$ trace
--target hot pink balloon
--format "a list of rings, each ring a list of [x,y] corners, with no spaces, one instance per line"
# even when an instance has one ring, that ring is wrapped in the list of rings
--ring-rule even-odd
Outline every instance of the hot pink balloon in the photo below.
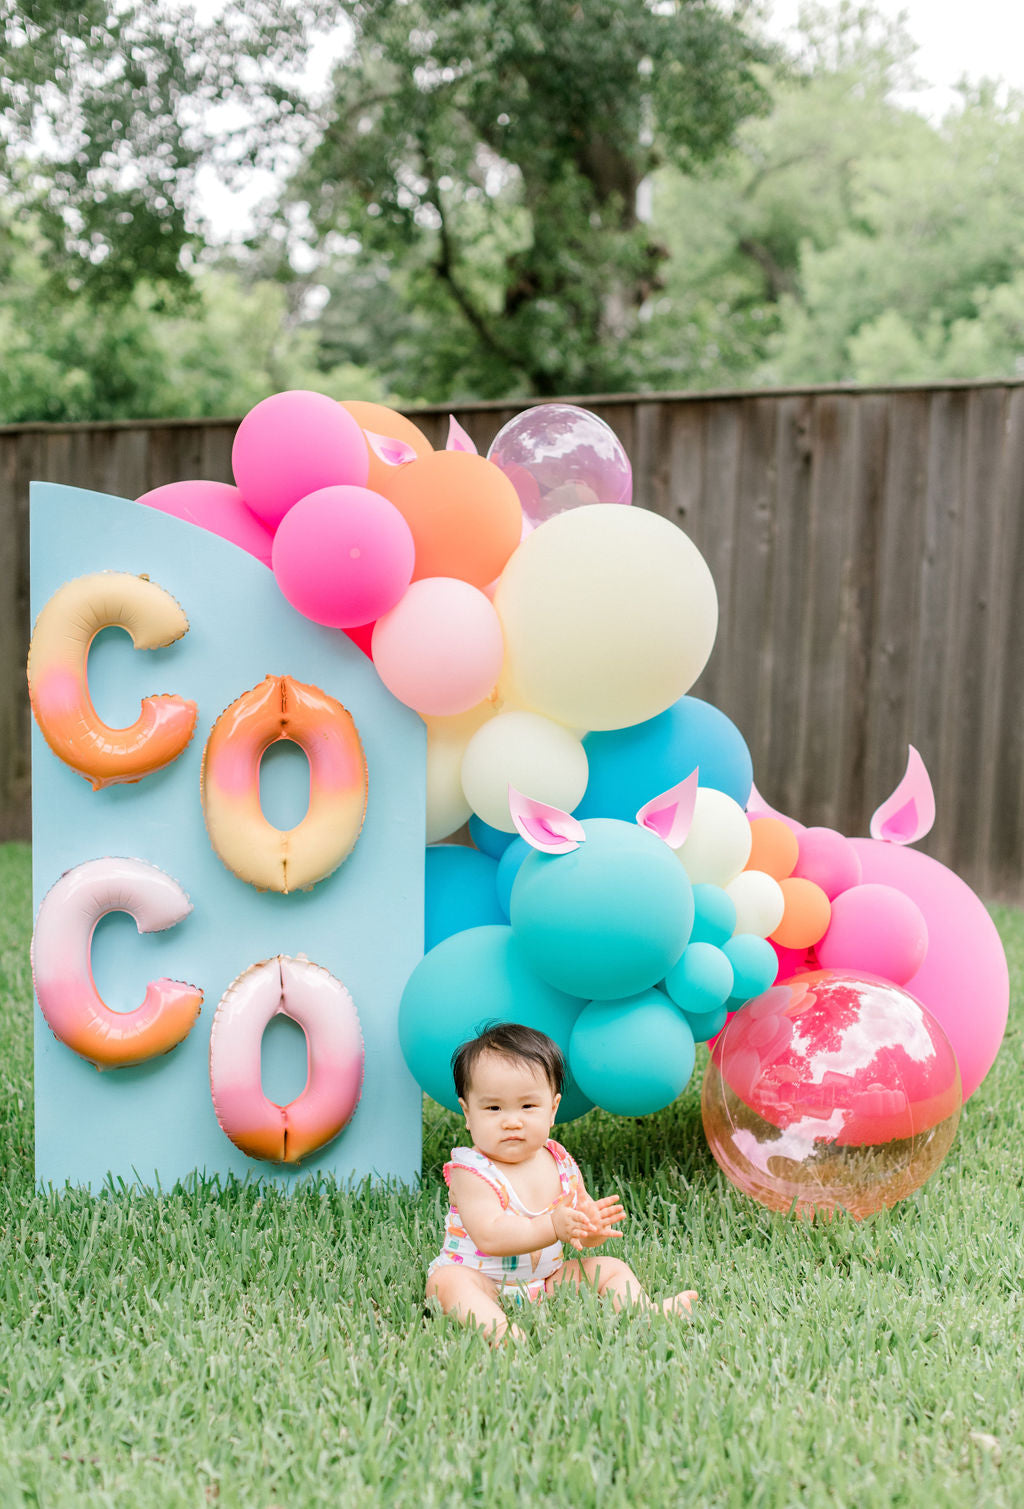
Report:
[[[363,432],[349,411],[326,395],[306,390],[291,390],[271,396],[256,405],[240,422],[232,447],[232,466],[235,479],[249,507],[274,531],[296,501],[328,486],[345,484],[364,486],[368,478],[369,456]]]
[[[272,536],[264,524],[246,505],[239,489],[228,484],[198,479],[170,483],[144,493],[136,501],[209,531],[245,550],[267,566],[271,565]]]
[[[823,968],[871,973],[903,986],[916,974],[926,956],[929,939],[928,927],[918,905],[901,891],[887,884],[858,884],[833,899],[829,928],[814,947]]]
[[[1009,997],[1009,976],[1005,952],[997,930],[984,905],[965,882],[940,863],[914,849],[882,841],[853,839],[865,882],[891,886],[906,894],[919,907],[928,928],[929,946],[920,970],[906,982],[906,989],[932,1012],[949,1038],[960,1065],[965,1100],[976,1090],[996,1057],[1006,1027]]]
[[[825,827],[811,827],[798,832],[799,856],[793,873],[795,877],[811,880],[823,890],[830,901],[844,891],[859,884],[862,878],[860,861],[850,840],[835,830]]]
[[[525,515],[533,526],[570,509],[595,503],[630,504],[632,497],[632,471],[626,452],[612,429],[596,415],[572,404],[541,404],[518,415],[500,430],[487,455],[507,476],[516,488]]]
[[[425,716],[450,716],[470,710],[487,697],[495,685],[502,669],[504,646],[500,622],[492,604],[483,592],[458,578],[432,577],[413,582],[397,606],[377,620],[372,639],[373,659],[380,678],[396,698]]]
[[[276,580],[286,598],[300,613],[318,623],[344,629],[365,625],[394,607],[408,587],[414,566],[415,550],[412,534],[403,516],[388,500],[364,487],[336,486],[321,489],[296,503],[281,522],[274,539],[273,564]]]

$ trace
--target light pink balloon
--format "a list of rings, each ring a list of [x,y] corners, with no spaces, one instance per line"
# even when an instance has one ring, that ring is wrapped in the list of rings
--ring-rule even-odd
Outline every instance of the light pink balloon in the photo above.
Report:
[[[274,537],[273,566],[277,583],[292,606],[316,623],[346,629],[367,624],[396,605],[409,585],[414,567],[415,549],[412,533],[400,512],[384,497],[362,486],[332,486],[317,491],[298,501],[284,517]]]
[[[896,844],[859,838],[851,840],[861,861],[864,880],[896,887],[917,904],[928,927],[929,946],[921,968],[906,983],[906,989],[930,1010],[948,1036],[960,1065],[965,1101],[977,1089],[995,1058],[1007,1024],[1009,998],[1009,975],[1005,951],[995,926],[983,904],[966,883],[939,862],[914,849]]]
[[[151,490],[137,498],[137,502],[207,530],[242,548],[269,567],[271,563],[272,536],[263,523],[246,505],[239,489],[228,484],[197,479],[174,482]]]
[[[502,631],[494,608],[485,594],[468,583],[454,578],[432,577],[413,582],[397,606],[377,620],[373,633],[372,656],[381,680],[399,700],[425,716],[452,716],[476,706],[491,692],[501,672],[504,650]]]
[[[802,830],[798,835],[799,857],[792,875],[812,881],[822,889],[830,901],[841,893],[860,883],[862,878],[860,861],[850,840],[836,830],[825,827],[813,827]]]
[[[929,930],[919,907],[901,891],[885,884],[869,883],[854,886],[833,899],[830,926],[815,947],[822,968],[861,971],[877,975],[898,985],[905,985],[921,966],[928,948]]]
[[[369,455],[362,430],[348,411],[328,396],[307,390],[289,390],[260,401],[240,422],[232,448],[232,466],[235,479],[249,507],[274,531],[295,502],[327,486],[347,484],[364,486],[368,478]]]

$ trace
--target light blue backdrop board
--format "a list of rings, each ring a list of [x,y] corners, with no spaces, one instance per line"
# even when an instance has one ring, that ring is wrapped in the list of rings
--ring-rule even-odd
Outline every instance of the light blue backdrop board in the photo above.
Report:
[[[86,860],[123,855],[145,860],[171,875],[188,892],[194,911],[164,933],[139,935],[127,914],[113,914],[96,927],[92,967],[99,992],[113,1009],[129,1010],[141,1003],[148,980],[164,976],[198,985],[205,994],[201,1015],[187,1039],[169,1054],[139,1066],[100,1072],[56,1039],[35,1006],[36,1175],[41,1184],[101,1186],[110,1178],[165,1186],[194,1173],[265,1177],[288,1185],[304,1175],[411,1180],[420,1172],[422,1094],[403,1063],[397,1039],[397,1010],[405,981],[422,955],[425,806],[425,729],[420,719],[386,692],[369,660],[339,631],[319,628],[290,608],[267,569],[244,551],[207,532],[134,502],[63,486],[33,484],[31,514],[32,621],[62,583],[90,572],[112,570],[147,575],[179,601],[191,625],[184,638],[163,650],[135,652],[125,632],[110,628],[97,637],[89,657],[89,686],[99,715],[114,727],[134,723],[143,696],[173,691],[198,703],[196,736],[177,761],[140,782],[97,790],[54,755],[33,725],[33,912],[62,873]],[[271,673],[321,687],[350,710],[361,735],[370,775],[366,823],[353,853],[338,870],[307,893],[260,893],[226,869],[209,843],[200,802],[200,766],[207,735],[222,710]],[[350,990],[359,1015],[366,1051],[365,1082],[356,1114],[338,1138],[295,1170],[248,1158],[220,1131],[211,1102],[208,1066],[210,1026],[222,992],[250,965],[278,953],[302,954],[327,968]],[[302,817],[308,797],[308,762],[293,746],[276,746],[264,759],[261,780],[265,813],[276,826],[291,827]],[[270,1098],[284,1104],[302,1091],[306,1075],[306,1040],[297,1025],[276,1018],[263,1039],[263,1087]]]

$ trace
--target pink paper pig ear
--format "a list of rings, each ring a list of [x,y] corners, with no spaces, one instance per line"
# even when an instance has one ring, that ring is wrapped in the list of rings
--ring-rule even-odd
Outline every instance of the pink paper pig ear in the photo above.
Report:
[[[449,451],[464,451],[474,454],[478,454],[477,447],[467,432],[451,414],[449,420],[449,431],[445,449]]]
[[[908,746],[908,762],[905,774],[894,792],[873,814],[869,830],[872,838],[905,845],[913,843],[927,835],[935,821],[935,804],[933,788],[922,758],[913,746]]]
[[[381,435],[370,431],[364,431],[364,436],[371,450],[381,461],[390,466],[401,466],[416,459],[416,449],[411,445],[398,439]]]
[[[691,826],[698,791],[698,769],[695,768],[687,778],[645,804],[636,814],[636,823],[650,830],[675,850],[683,844]]]
[[[771,807],[761,795],[752,782],[748,800],[746,806],[746,811],[748,818],[770,817],[784,821],[788,821],[783,815]]]
[[[570,853],[586,840],[586,835],[581,823],[565,811],[525,796],[510,784],[509,789],[509,809],[515,827],[525,841],[540,852],[552,855]]]

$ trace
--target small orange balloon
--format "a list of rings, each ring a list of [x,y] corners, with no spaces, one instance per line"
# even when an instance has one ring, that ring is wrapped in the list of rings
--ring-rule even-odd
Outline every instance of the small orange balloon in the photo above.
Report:
[[[807,949],[819,941],[828,929],[831,919],[831,905],[825,892],[815,882],[797,877],[788,877],[780,881],[785,903],[783,920],[771,935],[771,940],[784,948],[799,950]]]
[[[427,438],[417,426],[400,413],[386,406],[366,401],[351,400],[343,402],[341,406],[347,410],[362,430],[402,441],[414,448],[418,458],[432,453],[432,447]],[[394,474],[395,468],[379,458],[369,445],[369,473],[366,485],[370,490],[383,493],[385,480]]]
[[[752,841],[751,853],[745,868],[765,872],[780,882],[791,875],[799,860],[799,847],[796,835],[788,825],[776,818],[759,817],[751,820],[750,824]]]
[[[488,459],[466,451],[439,451],[395,469],[381,485],[381,491],[404,516],[413,534],[416,552],[413,582],[428,577],[460,578],[481,589],[496,579],[519,544],[522,530],[522,513],[518,496],[510,480]]]

